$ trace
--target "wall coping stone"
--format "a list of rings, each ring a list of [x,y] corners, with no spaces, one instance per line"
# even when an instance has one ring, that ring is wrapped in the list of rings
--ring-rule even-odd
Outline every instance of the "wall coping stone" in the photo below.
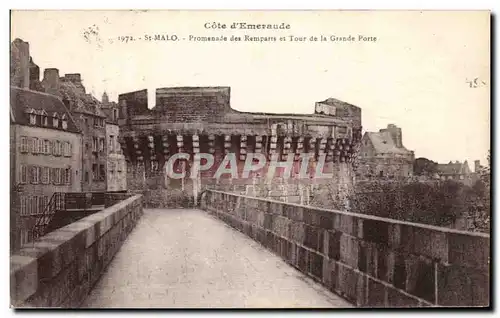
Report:
[[[395,224],[410,226],[431,230],[454,234],[459,234],[479,237],[486,238],[490,238],[490,234],[479,232],[472,232],[437,226],[420,223],[416,223],[388,218],[381,217],[351,212],[337,210],[305,205],[294,203],[286,202],[264,198],[253,197],[236,193],[233,193],[210,189],[205,190],[210,191],[216,193],[225,194],[237,197],[246,198],[265,202],[282,204],[292,206],[339,214],[343,215],[356,217],[369,220],[380,221]]]

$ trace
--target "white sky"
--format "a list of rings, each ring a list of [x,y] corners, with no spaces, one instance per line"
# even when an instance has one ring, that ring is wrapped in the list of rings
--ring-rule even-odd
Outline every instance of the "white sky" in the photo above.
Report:
[[[104,89],[113,101],[118,94],[146,88],[150,90],[150,99],[154,99],[154,88],[172,86],[231,86],[231,105],[235,110],[250,111],[312,113],[315,102],[333,97],[362,107],[364,131],[377,131],[391,122],[403,128],[403,144],[418,156],[441,162],[467,159],[472,169],[475,158],[484,162],[489,145],[490,59],[490,17],[488,12],[369,12],[365,11],[349,12],[324,11],[320,12],[202,12],[156,11],[142,12],[120,11],[20,11],[12,13],[11,37],[29,41],[32,58],[41,68],[56,67],[61,73],[81,73],[87,90],[100,98]],[[180,37],[230,35],[274,36],[353,35],[377,36],[377,42],[336,43],[332,42],[302,43],[279,42],[269,43],[241,42],[237,43],[147,42],[120,43],[116,37],[130,35],[136,37],[158,34],[175,34]],[[206,30],[203,23],[213,21],[229,24],[233,22],[264,23],[289,23],[292,29],[279,31],[247,30]],[[88,42],[84,37],[84,31],[93,25],[99,27],[99,34]],[[467,81],[476,78],[487,84],[471,89]]]

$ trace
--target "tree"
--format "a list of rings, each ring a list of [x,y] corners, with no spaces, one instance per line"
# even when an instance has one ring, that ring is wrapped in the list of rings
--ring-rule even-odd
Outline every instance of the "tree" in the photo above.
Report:
[[[433,176],[438,171],[437,168],[437,163],[433,161],[423,157],[415,159],[414,164],[414,174],[420,176]]]

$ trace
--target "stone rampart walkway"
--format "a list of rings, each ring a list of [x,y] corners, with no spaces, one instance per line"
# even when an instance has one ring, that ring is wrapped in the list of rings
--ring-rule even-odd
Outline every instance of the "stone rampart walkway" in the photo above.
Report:
[[[185,209],[171,210],[152,209],[145,210],[145,214],[125,242],[100,280],[84,302],[84,307],[101,308],[107,307],[120,308],[135,308],[139,307],[154,308],[270,308],[353,307],[349,303],[330,292],[293,268],[254,241],[202,211]]]

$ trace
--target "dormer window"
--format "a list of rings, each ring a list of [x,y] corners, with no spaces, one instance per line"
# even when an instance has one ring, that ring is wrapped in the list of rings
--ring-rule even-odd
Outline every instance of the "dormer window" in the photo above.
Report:
[[[43,126],[48,126],[48,115],[45,110],[42,110],[41,113],[41,122]]]
[[[35,110],[31,108],[31,109],[26,110],[25,112],[29,117],[29,121],[31,125],[35,125],[36,123],[36,114]]]
[[[53,127],[58,128],[59,126],[59,117],[57,113],[54,113],[53,116]]]
[[[67,129],[68,122],[67,117],[66,113],[65,115],[64,113],[61,118],[62,122],[62,127],[63,129]]]

